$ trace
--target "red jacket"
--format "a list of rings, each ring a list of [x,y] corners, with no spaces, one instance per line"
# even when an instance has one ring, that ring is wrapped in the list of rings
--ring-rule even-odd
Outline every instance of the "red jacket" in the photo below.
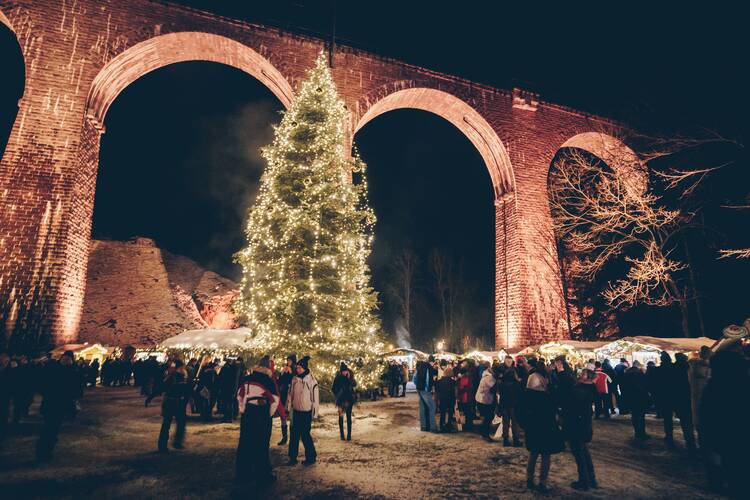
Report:
[[[600,394],[604,394],[608,393],[608,384],[612,382],[609,376],[603,372],[601,368],[596,368],[597,377],[595,382],[597,391]]]

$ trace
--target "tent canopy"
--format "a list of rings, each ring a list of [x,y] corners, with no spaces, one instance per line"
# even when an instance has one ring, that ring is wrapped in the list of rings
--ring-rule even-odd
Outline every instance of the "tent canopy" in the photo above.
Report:
[[[421,360],[425,360],[429,357],[427,354],[421,351],[415,349],[407,348],[399,348],[382,354],[384,357],[397,356],[404,356],[413,355]]]
[[[698,351],[704,345],[710,347],[715,343],[715,340],[707,337],[689,338],[662,338],[646,336],[636,336],[632,337],[625,337],[601,346],[602,350],[614,348],[618,343],[623,346],[629,345],[632,349],[641,347],[647,350],[678,352],[687,352]]]
[[[217,350],[239,349],[252,348],[251,329],[243,327],[229,330],[206,329],[189,330],[167,339],[162,342],[159,347],[165,349],[181,349],[200,350],[204,349]]]

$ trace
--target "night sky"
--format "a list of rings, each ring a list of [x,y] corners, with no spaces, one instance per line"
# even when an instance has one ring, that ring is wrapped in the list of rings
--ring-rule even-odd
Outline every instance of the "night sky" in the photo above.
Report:
[[[699,11],[683,4],[677,9],[629,4],[604,12],[597,3],[587,8],[523,5],[490,12],[484,3],[462,3],[460,9],[439,9],[440,3],[380,3],[365,15],[350,3],[337,7],[337,35],[355,45],[410,62],[506,88],[517,84],[541,92],[542,98],[643,125],[670,130],[696,130],[704,126],[741,139],[746,136],[747,81],[742,74],[745,56],[740,37],[740,16],[717,5]],[[231,262],[231,256],[243,243],[242,227],[263,167],[257,148],[272,141],[271,124],[279,119],[280,102],[252,77],[226,66],[195,62],[166,67],[139,79],[119,96],[106,117],[94,214],[94,237],[124,239],[134,235],[152,236],[163,248],[191,257],[210,269],[236,279],[239,271]],[[378,117],[363,128],[354,138],[369,169],[371,200],[378,218],[372,263],[374,286],[381,290],[388,277],[388,264],[394,251],[411,247],[422,259],[421,285],[429,288],[428,253],[437,248],[464,265],[465,285],[471,298],[476,334],[490,340],[492,327],[493,255],[492,193],[489,177],[477,151],[456,129],[438,117],[421,111],[400,110]],[[229,2],[183,2],[227,15],[325,35],[330,33],[332,10],[329,2],[267,2],[245,7]],[[748,279],[747,264],[716,262],[706,255],[697,255],[712,329],[747,316],[747,300],[736,293]],[[436,331],[434,304],[427,290],[413,333],[415,344],[424,347]],[[665,317],[648,311],[623,319],[629,331],[674,335],[669,327],[652,328]],[[722,234],[742,232],[743,215],[724,216],[713,207],[705,213],[721,227]],[[728,198],[725,185],[737,185],[737,173],[708,187],[706,206],[717,207]],[[384,296],[381,314],[388,331],[397,317]]]

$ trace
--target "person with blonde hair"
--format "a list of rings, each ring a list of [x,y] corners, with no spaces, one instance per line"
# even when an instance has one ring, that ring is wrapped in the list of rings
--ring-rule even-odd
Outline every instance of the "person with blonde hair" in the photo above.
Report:
[[[556,406],[552,397],[547,390],[548,386],[548,379],[539,372],[532,372],[528,378],[526,388],[521,395],[518,403],[517,414],[519,422],[525,433],[525,444],[529,454],[527,466],[527,488],[543,492],[548,492],[547,482],[551,465],[551,455],[562,452],[565,448],[561,431],[556,420]],[[534,486],[534,479],[536,464],[541,456],[541,467],[538,486]]]

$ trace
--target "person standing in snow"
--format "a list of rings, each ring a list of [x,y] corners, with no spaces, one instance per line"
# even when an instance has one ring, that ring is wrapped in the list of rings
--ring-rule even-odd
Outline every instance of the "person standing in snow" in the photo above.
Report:
[[[436,423],[436,406],[433,394],[437,369],[433,366],[434,362],[434,357],[430,355],[427,362],[422,361],[418,362],[413,381],[418,391],[419,399],[420,430],[424,432],[437,432],[438,430]]]
[[[260,361],[242,381],[236,395],[241,416],[240,435],[237,451],[236,466],[236,478],[238,482],[244,483],[256,480],[258,485],[265,485],[277,480],[272,471],[269,455],[270,440],[272,429],[272,418],[279,406],[280,400],[276,385],[273,380],[270,360],[268,356],[264,356]]]
[[[592,407],[598,395],[595,386],[596,373],[589,370],[583,370],[576,384],[567,391],[565,399],[562,403],[561,415],[563,432],[566,440],[575,459],[578,471],[579,479],[571,484],[574,489],[585,490],[598,487],[592,459],[587,445],[592,439],[593,435],[592,416]]]
[[[293,410],[289,450],[289,460],[287,465],[296,465],[300,441],[301,439],[305,449],[305,458],[304,465],[311,465],[316,462],[317,454],[311,434],[312,419],[317,418],[319,410],[319,389],[317,381],[310,372],[309,367],[310,356],[305,356],[296,364],[296,375],[293,379],[289,390],[287,406]]]
[[[356,383],[353,373],[345,363],[341,362],[339,371],[336,375],[332,387],[332,391],[335,397],[335,401],[339,415],[338,419],[341,441],[345,440],[344,427],[344,415],[346,416],[347,428],[346,440],[351,442],[352,412],[352,408],[355,401],[355,391]]]
[[[287,422],[290,408],[286,405],[290,387],[293,379],[296,373],[296,367],[297,361],[296,354],[289,354],[285,361],[285,365],[282,369],[278,381],[279,391],[281,399],[281,405],[284,406],[284,411],[280,416],[282,439],[276,444],[279,446],[285,445],[288,440],[288,426]]]
[[[612,382],[611,377],[603,371],[601,362],[597,361],[595,363],[595,370],[597,377],[595,381],[598,394],[596,409],[596,417],[597,419],[602,417],[606,419],[610,419],[611,395],[609,392],[609,386]]]
[[[456,399],[456,390],[457,388],[456,381],[453,377],[453,369],[450,367],[446,367],[441,378],[436,382],[436,392],[438,408],[440,413],[440,423],[439,428],[440,432],[452,432],[455,428],[455,424],[454,420]]]
[[[649,439],[645,426],[645,414],[649,405],[650,397],[648,389],[648,380],[646,375],[641,369],[641,363],[637,360],[635,360],[632,367],[628,368],[620,378],[620,389],[622,393],[622,402],[631,410],[631,420],[634,431],[634,438],[637,440],[644,440]]]
[[[174,449],[182,449],[186,425],[186,405],[193,388],[187,382],[187,372],[182,360],[176,360],[173,367],[168,371],[170,372],[161,384],[164,394],[162,405],[162,415],[163,419],[158,441],[158,450],[166,453],[172,419],[176,420],[176,430],[173,443]]]
[[[479,385],[476,392],[475,397],[480,414],[483,418],[480,430],[480,434],[485,441],[493,442],[490,432],[490,427],[494,414],[496,393],[495,388],[497,381],[494,375],[494,369],[486,367],[482,374]]]
[[[551,465],[551,455],[562,452],[565,448],[562,435],[556,420],[556,406],[551,396],[547,391],[548,380],[540,373],[532,372],[528,378],[527,385],[519,400],[517,411],[519,422],[525,433],[525,442],[529,455],[527,466],[527,488],[544,492],[548,491],[547,482]],[[535,465],[541,456],[541,468],[538,487],[534,485]]]

